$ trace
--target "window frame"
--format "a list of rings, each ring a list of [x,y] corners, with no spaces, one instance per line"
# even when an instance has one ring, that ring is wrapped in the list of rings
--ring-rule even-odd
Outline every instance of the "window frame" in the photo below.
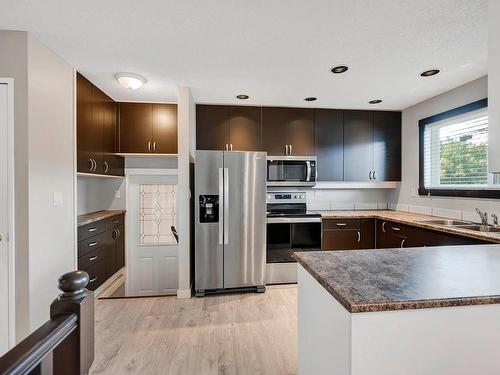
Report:
[[[419,185],[418,194],[421,196],[433,196],[454,197],[477,198],[485,198],[500,199],[500,187],[497,189],[493,188],[483,189],[427,189],[424,184],[424,132],[427,125],[453,117],[480,109],[484,108],[488,106],[488,98],[485,98],[435,115],[419,120]]]

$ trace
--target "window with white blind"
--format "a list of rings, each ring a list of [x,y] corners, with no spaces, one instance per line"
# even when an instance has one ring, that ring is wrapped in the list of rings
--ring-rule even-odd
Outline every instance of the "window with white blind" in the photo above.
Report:
[[[420,121],[420,168],[420,194],[470,196],[475,196],[469,191],[488,190],[496,190],[500,187],[488,172],[488,115],[487,100],[482,100]],[[464,191],[469,193],[463,195]]]

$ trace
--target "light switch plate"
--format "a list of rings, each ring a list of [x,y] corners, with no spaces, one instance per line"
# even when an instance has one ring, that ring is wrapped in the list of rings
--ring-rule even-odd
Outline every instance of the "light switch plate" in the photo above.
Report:
[[[53,195],[53,204],[54,206],[63,205],[63,193],[61,192],[54,192]]]
[[[121,198],[121,194],[120,190],[116,190],[115,193],[115,198],[117,199]]]

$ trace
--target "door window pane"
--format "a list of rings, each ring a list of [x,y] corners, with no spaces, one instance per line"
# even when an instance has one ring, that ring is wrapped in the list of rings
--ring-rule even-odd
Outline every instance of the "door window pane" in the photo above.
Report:
[[[177,243],[172,233],[171,227],[176,225],[176,184],[139,184],[139,244],[144,245],[168,245]]]

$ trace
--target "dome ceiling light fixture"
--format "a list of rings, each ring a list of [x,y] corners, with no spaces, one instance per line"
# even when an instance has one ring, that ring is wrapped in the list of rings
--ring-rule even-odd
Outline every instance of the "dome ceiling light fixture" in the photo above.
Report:
[[[428,77],[433,76],[441,72],[440,71],[439,69],[430,69],[425,71],[424,71],[420,73],[420,76],[424,77]]]
[[[349,69],[348,66],[342,65],[338,65],[340,66],[336,66],[332,68],[331,67],[331,72],[335,74],[340,74],[345,72]]]
[[[144,77],[137,74],[131,73],[119,73],[115,74],[115,79],[123,86],[128,89],[133,90],[137,89],[143,86],[147,81]]]
[[[369,104],[378,104],[382,102],[383,101],[379,99],[375,99],[370,101],[369,100]]]
[[[249,96],[244,94],[239,94],[241,95],[237,95],[236,98],[242,100],[250,99],[249,98]]]

